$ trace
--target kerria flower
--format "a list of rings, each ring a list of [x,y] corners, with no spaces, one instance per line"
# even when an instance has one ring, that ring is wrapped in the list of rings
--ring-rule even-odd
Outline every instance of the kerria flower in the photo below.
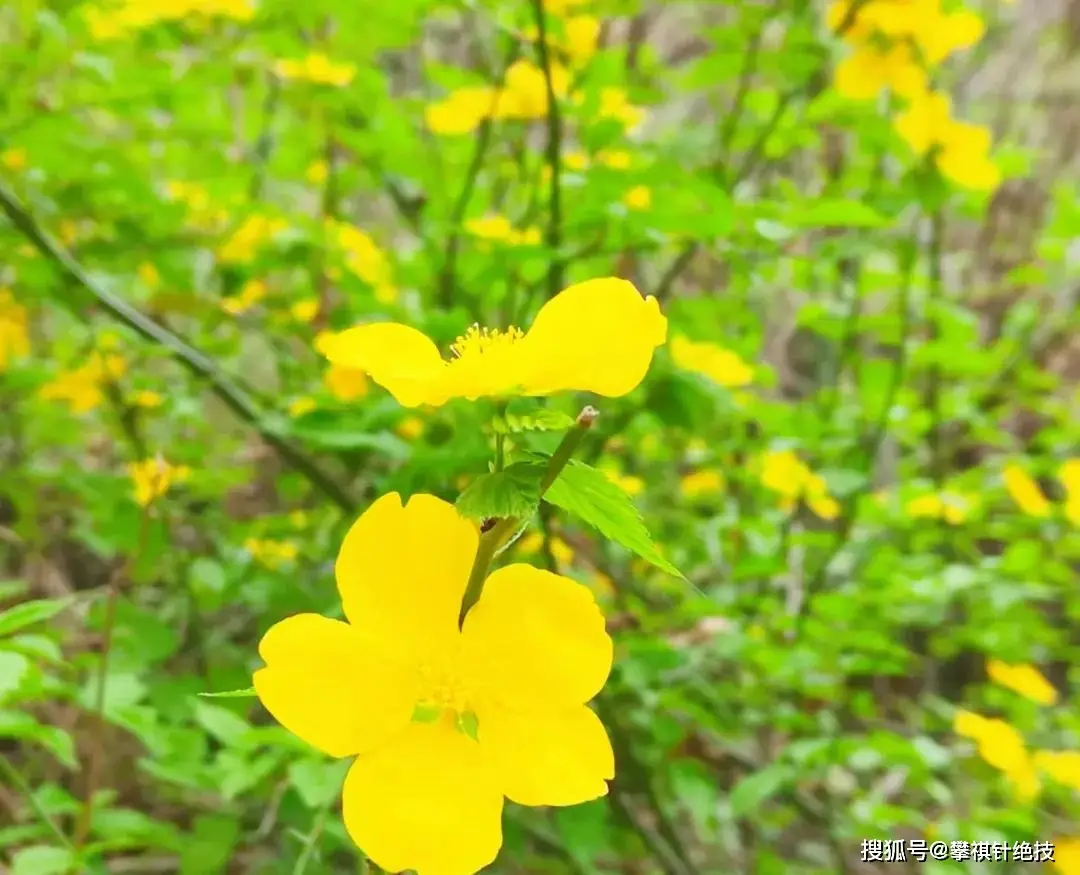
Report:
[[[987,663],[987,674],[991,681],[1042,705],[1054,705],[1058,699],[1058,692],[1048,680],[1033,666],[1026,664],[1010,665],[996,659],[990,659]]]
[[[494,861],[502,842],[501,817],[505,797],[522,805],[570,806],[604,796],[614,773],[614,756],[603,725],[586,703],[601,690],[611,669],[613,645],[590,591],[569,579],[525,564],[508,565],[489,575],[481,596],[459,627],[459,613],[479,541],[478,528],[434,495],[414,495],[405,506],[395,492],[378,499],[348,531],[334,568],[347,623],[312,614],[295,615],[273,625],[258,648],[266,665],[252,679],[260,700],[285,728],[332,757],[355,757],[343,784],[343,820],[352,839],[378,866],[393,873],[412,868],[419,875],[471,875]]]
[[[452,345],[453,358],[444,361],[435,343],[420,331],[399,323],[371,323],[350,328],[326,340],[320,350],[331,363],[364,371],[372,380],[387,389],[402,406],[441,405],[453,398],[505,397],[510,395],[545,396],[562,391],[589,391],[609,398],[625,395],[642,383],[656,348],[665,342],[667,323],[654,297],[643,298],[630,282],[614,278],[590,280],[567,288],[542,306],[527,333],[513,326],[504,331],[483,329],[475,325]]]

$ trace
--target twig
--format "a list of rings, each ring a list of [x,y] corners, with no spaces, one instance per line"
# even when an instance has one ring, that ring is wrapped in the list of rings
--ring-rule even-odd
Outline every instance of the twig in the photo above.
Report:
[[[544,75],[547,97],[547,132],[546,161],[550,171],[549,188],[549,219],[546,241],[550,251],[550,261],[547,275],[548,297],[553,298],[562,288],[564,268],[560,251],[562,230],[561,197],[561,159],[562,121],[553,82],[551,58],[547,41],[546,21],[543,0],[533,0],[538,35],[537,48]]]
[[[192,373],[206,380],[211,390],[242,420],[250,424],[287,464],[302,474],[318,489],[348,514],[355,510],[356,503],[338,484],[335,480],[304,453],[264,423],[262,413],[254,404],[246,391],[222,372],[216,363],[175,334],[112,294],[91,278],[70,253],[52,238],[23,206],[12,190],[0,181],[0,206],[17,229],[33,243],[41,253],[55,263],[67,277],[90,293],[111,316],[127,325],[143,337],[160,345]]]
[[[19,771],[4,755],[0,752],[0,774],[24,796],[27,802],[41,821],[62,845],[76,855],[76,850],[70,840],[49,813],[41,804],[35,795],[33,789]]]

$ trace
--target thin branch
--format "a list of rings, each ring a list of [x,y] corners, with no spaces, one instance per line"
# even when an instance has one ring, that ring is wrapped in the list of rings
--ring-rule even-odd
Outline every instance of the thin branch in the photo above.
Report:
[[[90,293],[111,316],[129,327],[143,337],[162,346],[193,374],[206,380],[211,390],[242,420],[250,424],[287,464],[302,474],[318,489],[348,514],[354,511],[357,504],[328,473],[264,422],[263,414],[252,401],[248,393],[222,371],[215,362],[191,346],[178,336],[108,291],[89,275],[70,253],[49,235],[24,207],[12,190],[0,181],[0,206],[14,226],[37,247],[40,252],[58,266],[66,277]]]
[[[552,298],[561,290],[563,283],[564,266],[560,251],[562,228],[561,195],[561,163],[562,121],[552,77],[552,62],[547,41],[546,19],[543,0],[533,0],[538,35],[537,48],[544,75],[547,95],[547,133],[546,160],[549,170],[549,220],[546,238],[551,258],[547,275],[548,297]]]

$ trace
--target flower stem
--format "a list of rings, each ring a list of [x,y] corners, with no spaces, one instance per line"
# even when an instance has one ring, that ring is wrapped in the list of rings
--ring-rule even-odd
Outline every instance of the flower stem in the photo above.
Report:
[[[514,533],[523,521],[515,516],[500,519],[492,528],[482,534],[466,588],[459,617],[459,627],[463,624],[467,613],[479,600],[491,563],[501,547]],[[583,438],[595,422],[599,414],[595,408],[587,405],[578,415],[575,426],[567,433],[549,459],[539,486],[539,496],[541,499],[567,464]]]

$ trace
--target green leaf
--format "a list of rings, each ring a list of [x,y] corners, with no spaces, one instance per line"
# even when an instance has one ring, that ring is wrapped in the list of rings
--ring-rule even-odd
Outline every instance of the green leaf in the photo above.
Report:
[[[62,599],[48,599],[34,600],[22,603],[0,613],[0,636],[9,635],[27,626],[46,621],[65,609],[74,601],[71,597]]]
[[[347,760],[343,761],[328,761],[316,759],[304,759],[291,762],[288,771],[290,783],[306,806],[312,809],[319,808],[329,803],[340,793],[345,774],[350,764]]]
[[[457,715],[456,725],[457,729],[473,740],[479,742],[479,724],[477,715],[471,711],[467,711]]]
[[[528,462],[517,462],[502,471],[482,475],[472,482],[461,494],[456,502],[458,510],[463,516],[476,520],[492,518],[525,517],[532,515],[539,501],[539,485],[543,472],[543,467]]]
[[[67,732],[57,727],[43,725],[27,714],[21,712],[0,710],[0,738],[10,738],[38,743],[47,749],[58,761],[71,768],[76,768],[78,764],[75,755],[73,740]]]
[[[754,814],[763,803],[780,791],[793,775],[793,770],[786,764],[778,763],[745,777],[736,784],[729,795],[732,813],[735,817],[742,817]]]
[[[574,417],[560,411],[544,408],[528,414],[519,414],[508,412],[501,416],[493,417],[492,426],[495,432],[503,434],[518,433],[525,431],[557,431],[566,430],[574,426],[575,422]]]
[[[198,702],[195,707],[195,719],[208,733],[223,744],[230,747],[239,746],[243,737],[247,734],[251,727],[246,720],[226,708],[202,702]]]
[[[0,602],[22,594],[28,589],[28,585],[25,581],[14,579],[8,579],[4,580],[0,580]]]
[[[24,848],[16,853],[12,862],[11,875],[59,875],[66,872],[72,867],[74,860],[72,852],[65,848],[39,845]]]
[[[198,696],[206,698],[248,698],[258,696],[254,687],[218,692],[204,692],[198,693]]]
[[[598,470],[572,459],[545,494],[544,499],[574,515],[595,528],[603,535],[659,568],[671,574],[682,577],[681,572],[662,555],[654,543],[637,509],[628,495]]]
[[[225,815],[208,815],[199,817],[195,820],[193,832],[185,841],[180,860],[180,875],[216,875],[224,871],[230,859],[240,833],[240,826],[238,820]]]
[[[444,711],[440,706],[418,703],[415,707],[411,719],[413,722],[426,723],[434,723],[441,715]]]
[[[795,209],[785,217],[790,223],[803,227],[879,227],[887,224],[888,219],[860,201],[836,199],[822,199]]]

